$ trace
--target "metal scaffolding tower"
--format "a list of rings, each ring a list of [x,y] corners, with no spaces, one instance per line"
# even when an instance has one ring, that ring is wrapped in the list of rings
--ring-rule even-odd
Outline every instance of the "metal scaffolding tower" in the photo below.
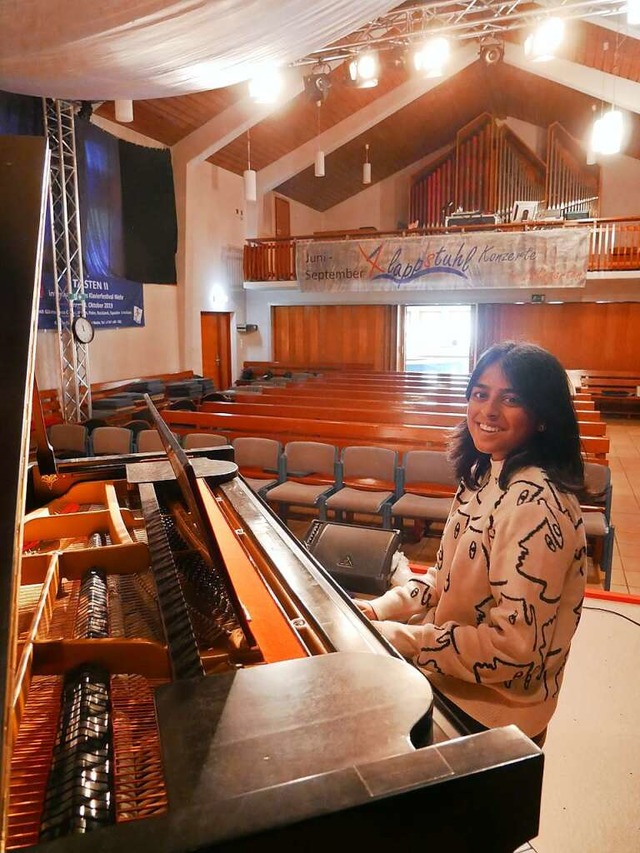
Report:
[[[69,102],[43,98],[45,129],[51,153],[49,206],[52,237],[56,309],[61,371],[61,407],[65,421],[83,421],[91,417],[91,401],[88,346],[74,338],[73,323],[78,316],[86,316],[86,302],[81,244],[74,120],[74,105]]]

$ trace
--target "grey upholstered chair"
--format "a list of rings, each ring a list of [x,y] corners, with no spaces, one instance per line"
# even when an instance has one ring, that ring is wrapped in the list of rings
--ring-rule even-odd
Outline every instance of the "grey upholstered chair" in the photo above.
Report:
[[[374,515],[381,517],[383,527],[391,529],[391,506],[397,495],[397,452],[392,449],[372,446],[352,446],[344,448],[342,453],[340,479],[337,490],[325,500],[326,510],[332,510],[335,514],[336,521],[342,521],[345,516],[348,521],[353,520],[354,514]]]
[[[90,439],[91,443],[91,448],[94,455],[118,455],[131,453],[133,448],[133,432],[127,428],[111,426],[99,426],[92,430]]]
[[[585,493],[581,499],[583,520],[589,549],[593,560],[604,574],[604,589],[609,591],[611,584],[612,565],[615,531],[611,518],[612,491],[611,476],[611,470],[607,465],[585,462]]]
[[[55,454],[59,458],[74,458],[87,456],[88,450],[88,430],[83,424],[67,423],[61,423],[50,426],[48,432],[49,440]]]
[[[217,433],[188,433],[183,438],[182,446],[185,450],[207,448],[216,447],[229,444],[230,440],[228,437]]]
[[[330,444],[312,441],[292,441],[287,443],[281,458],[280,478],[285,481],[266,489],[265,496],[269,503],[275,505],[279,516],[285,521],[290,507],[297,506],[318,508],[320,519],[326,520],[325,499],[335,491],[338,472],[338,449]]]
[[[454,471],[444,451],[412,450],[404,454],[403,463],[399,471],[399,486],[402,494],[391,506],[391,514],[397,526],[402,527],[402,520],[406,518],[416,521],[416,530],[421,536],[426,533],[433,522],[446,522],[458,482]]]
[[[159,432],[155,429],[148,429],[138,432],[136,439],[137,452],[144,452],[163,451],[164,447]]]
[[[279,482],[279,462],[282,449],[282,444],[278,440],[262,437],[237,437],[232,443],[234,450],[235,461],[241,474],[249,486],[260,495],[267,489]]]

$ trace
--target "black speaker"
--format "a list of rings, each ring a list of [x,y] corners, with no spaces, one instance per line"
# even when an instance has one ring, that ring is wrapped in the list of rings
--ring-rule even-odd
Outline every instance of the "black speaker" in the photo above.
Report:
[[[368,527],[363,525],[345,524],[314,520],[305,534],[303,543],[310,552],[341,586],[350,592],[374,594],[381,594],[387,589],[393,556],[400,544],[401,538],[399,531]]]

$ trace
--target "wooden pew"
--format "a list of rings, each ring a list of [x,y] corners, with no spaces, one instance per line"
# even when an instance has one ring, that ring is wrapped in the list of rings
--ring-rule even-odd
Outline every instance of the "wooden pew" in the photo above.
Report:
[[[325,441],[341,448],[352,445],[382,446],[401,451],[412,449],[431,449],[442,450],[446,448],[451,431],[448,427],[356,421],[322,420],[222,413],[170,411],[165,409],[162,414],[164,419],[172,430],[180,435],[189,432],[218,432],[228,435],[230,439],[243,435],[272,437],[284,443],[291,440],[306,440]],[[585,436],[580,438],[587,458],[605,463],[609,449],[609,439],[605,436]]]
[[[243,369],[250,369],[257,375],[263,374],[269,372],[275,375],[281,376],[285,373],[310,373],[333,372],[342,372],[346,370],[352,372],[361,370],[370,372],[374,372],[372,363],[361,364],[353,363],[325,363],[318,365],[304,365],[273,361],[261,361],[245,360],[243,363]]]
[[[326,400],[329,396],[333,399],[341,398],[349,400],[368,400],[380,403],[399,402],[403,404],[433,402],[466,404],[466,396],[462,393],[443,393],[428,391],[418,392],[404,392],[396,390],[364,389],[357,387],[322,386],[303,383],[284,386],[260,386],[260,393],[273,395],[279,397],[293,397],[311,394],[321,395]],[[575,398],[585,409],[594,409],[594,404],[592,400],[588,399]],[[259,392],[232,391],[229,395],[235,398],[238,393],[257,393]]]
[[[616,371],[586,371],[581,373],[581,388],[591,394],[598,409],[604,413],[630,415],[640,413],[640,372]]]
[[[329,417],[333,420],[346,421],[363,421],[363,409],[343,407],[334,407],[331,403],[322,405],[319,399],[316,406],[255,402],[218,402],[204,403],[199,407],[199,411],[213,413],[226,413],[246,415],[265,415],[273,417],[286,417],[296,419],[313,419],[322,420]],[[464,419],[464,413],[448,413],[417,410],[404,408],[395,410],[386,407],[375,409],[375,420],[379,423],[410,424],[428,426],[443,426],[452,429]],[[606,435],[606,424],[603,420],[579,421],[580,435]]]
[[[328,405],[326,392],[288,397],[284,395],[273,395],[269,393],[255,393],[239,391],[231,395],[233,401],[239,403],[264,404],[273,405],[275,401],[281,399],[283,405],[309,406],[314,407]],[[428,412],[457,414],[461,417],[465,417],[467,406],[466,401],[453,403],[439,402],[422,399],[405,404],[401,401],[390,400],[385,402],[385,409],[396,411],[403,411],[407,409],[418,412]],[[379,402],[366,398],[352,398],[347,401],[341,400],[340,405],[350,409],[360,409],[365,411],[365,418],[371,412],[380,408]],[[576,401],[575,408],[580,421],[602,421],[601,412],[595,409],[592,402]],[[586,404],[590,408],[583,408]],[[328,404],[333,406],[333,401]]]

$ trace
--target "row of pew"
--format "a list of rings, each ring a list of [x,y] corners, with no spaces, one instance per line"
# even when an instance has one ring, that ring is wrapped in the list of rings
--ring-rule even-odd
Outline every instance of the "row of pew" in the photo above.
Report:
[[[135,418],[146,409],[144,394],[149,394],[156,407],[160,409],[185,402],[192,402],[194,407],[210,394],[215,392],[215,386],[212,379],[196,375],[192,370],[109,382],[91,384],[92,419],[103,421],[105,425],[120,426]],[[64,422],[63,409],[57,389],[41,389],[39,396],[46,427]]]
[[[299,380],[260,381],[226,391],[227,400],[204,402],[193,412],[163,411],[164,419],[176,433],[213,431],[227,435],[231,438],[242,436],[264,436],[285,443],[292,440],[311,440],[331,443],[341,449],[353,445],[381,446],[400,452],[411,450],[446,450],[452,429],[464,418],[466,407],[466,377],[419,374],[395,374],[356,371],[317,375]],[[609,447],[606,424],[588,393],[577,393],[574,399],[582,443],[586,459],[606,464]]]

